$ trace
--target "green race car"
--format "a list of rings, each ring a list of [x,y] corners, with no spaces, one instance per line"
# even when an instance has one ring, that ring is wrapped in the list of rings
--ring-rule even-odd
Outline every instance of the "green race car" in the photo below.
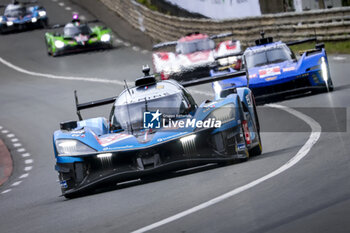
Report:
[[[48,54],[52,56],[56,56],[64,54],[77,52],[95,49],[108,49],[113,47],[112,33],[111,29],[107,28],[103,26],[96,26],[90,27],[87,23],[81,24],[79,19],[74,19],[74,17],[72,22],[65,25],[64,27],[63,34],[56,33],[51,33],[47,32],[45,35],[45,39],[47,47]]]

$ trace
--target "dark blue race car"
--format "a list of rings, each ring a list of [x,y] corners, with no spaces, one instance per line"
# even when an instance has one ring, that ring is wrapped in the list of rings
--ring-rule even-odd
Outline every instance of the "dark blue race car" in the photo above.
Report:
[[[25,5],[34,3],[32,2],[21,3],[14,1],[13,3],[6,6],[3,16],[0,16],[0,33],[3,33],[15,31],[20,31],[30,29],[47,27],[48,23],[48,19],[47,14],[45,8],[38,6],[25,6]]]
[[[243,59],[249,72],[249,87],[253,92],[257,100],[262,101],[269,99],[271,97],[285,96],[298,93],[328,91],[333,91],[333,85],[330,73],[326,51],[323,44],[317,44],[315,49],[304,51],[300,53],[300,58],[297,58],[293,52],[288,46],[313,41],[316,39],[310,39],[288,43],[278,42],[274,42],[271,37],[267,38],[263,38],[256,41],[256,46],[250,47],[246,49],[243,55]],[[213,86],[215,90],[224,90],[227,88],[247,86],[247,77],[241,77],[239,78],[222,80]],[[234,68],[219,66],[211,70],[211,76],[215,76],[221,74],[238,72]],[[220,91],[215,93],[219,95]]]
[[[63,196],[70,198],[99,184],[112,181],[116,183],[150,176],[160,172],[177,170],[191,166],[212,163],[224,163],[236,160],[247,160],[250,155],[258,155],[262,152],[259,123],[252,92],[246,87],[228,89],[219,97],[211,101],[207,100],[198,107],[186,87],[202,84],[243,75],[245,72],[214,77],[210,77],[182,83],[172,80],[157,81],[153,75],[149,75],[149,68],[144,69],[145,76],[136,80],[135,87],[125,89],[119,96],[80,104],[76,95],[76,105],[79,121],[64,122],[60,124],[61,128],[53,134],[53,142],[55,157],[57,162],[55,168],[58,173]],[[80,110],[106,104],[113,104],[108,121],[104,117],[82,120]]]

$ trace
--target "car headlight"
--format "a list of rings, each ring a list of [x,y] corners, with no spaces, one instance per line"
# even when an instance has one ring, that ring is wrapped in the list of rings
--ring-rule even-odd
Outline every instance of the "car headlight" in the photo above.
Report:
[[[233,104],[227,104],[211,112],[206,118],[207,119],[214,119],[217,121],[221,121],[221,124],[231,121],[235,119],[235,105]]]
[[[57,40],[55,42],[55,46],[58,48],[63,48],[65,44],[64,43],[64,42]]]
[[[8,21],[6,22],[7,26],[12,26],[14,23],[12,21]]]
[[[31,20],[32,23],[36,23],[37,22],[37,18],[33,17]]]
[[[110,41],[111,36],[109,34],[105,34],[101,36],[101,40],[102,42],[106,42]]]
[[[39,11],[38,14],[41,18],[42,17],[46,16],[46,11]]]
[[[77,140],[63,139],[59,140],[56,140],[55,145],[56,143],[56,148],[59,155],[60,156],[71,156],[83,154],[88,153],[92,153],[96,152],[95,150],[81,142]]]
[[[320,64],[323,79],[327,82],[328,78],[328,70],[326,62],[324,57],[321,57],[321,66]]]
[[[4,21],[2,16],[1,18],[0,16],[0,23],[2,23]]]

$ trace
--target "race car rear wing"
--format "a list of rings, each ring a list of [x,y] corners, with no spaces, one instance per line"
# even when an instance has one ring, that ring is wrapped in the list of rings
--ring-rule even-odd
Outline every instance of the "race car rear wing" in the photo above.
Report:
[[[65,27],[66,23],[62,24],[55,24],[49,27],[49,29],[55,29]],[[83,23],[82,24],[98,23],[101,22],[97,19],[94,20],[86,21],[81,22]]]
[[[304,43],[313,42],[317,42],[317,38],[310,38],[306,39],[297,41],[288,42],[285,44],[289,46],[296,45]]]
[[[230,57],[238,57],[243,55],[245,53],[241,52],[238,52],[240,53],[235,53],[227,54],[222,56],[218,56],[213,59],[218,60]]]
[[[233,33],[221,33],[223,34],[212,35],[211,34],[210,39],[218,39],[228,37],[233,36]]]
[[[219,75],[212,77],[201,78],[199,79],[189,81],[181,82],[179,83],[184,87],[189,87],[219,81],[226,79],[235,78],[245,76],[247,77],[247,85],[249,85],[249,76],[248,76],[246,71],[238,71],[238,72]],[[74,94],[75,98],[76,112],[80,121],[83,120],[80,111],[81,110],[97,107],[105,105],[114,103],[117,98],[117,96],[112,97],[83,103],[79,103],[77,93],[75,89]],[[148,72],[146,71],[150,69],[143,69],[145,75],[144,77],[145,81],[149,82],[150,78],[155,76],[150,76]],[[138,86],[138,84],[142,86],[144,83],[141,79],[137,79],[135,85]],[[126,83],[126,88],[129,89],[127,85]],[[152,82],[153,85],[156,82]]]
[[[157,44],[156,43],[153,47],[153,50],[159,49],[160,48],[172,46],[176,46],[178,42],[176,41],[167,41],[169,42],[165,42]],[[212,35],[208,38],[213,39],[217,39],[227,37],[233,36],[233,33],[221,33],[223,34]],[[195,34],[199,34],[199,32],[195,32]],[[191,33],[187,34],[189,35],[193,34]]]
[[[80,110],[89,109],[87,108],[92,108],[105,105],[114,103],[115,99],[116,101],[117,96],[103,99],[92,101],[80,104],[78,100],[77,92],[75,89],[74,94],[75,98],[76,110],[79,120],[83,120],[83,119],[81,115]]]
[[[168,41],[170,42],[165,42],[154,45],[152,49],[154,50],[165,47],[171,46],[175,46],[177,45],[177,41]]]

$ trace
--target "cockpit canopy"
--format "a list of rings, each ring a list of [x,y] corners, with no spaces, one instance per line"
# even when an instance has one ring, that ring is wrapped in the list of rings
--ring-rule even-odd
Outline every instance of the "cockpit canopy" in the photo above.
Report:
[[[279,63],[296,59],[294,53],[290,50],[288,46],[282,43],[278,43],[280,44],[276,44],[267,46],[263,46],[259,48],[255,49],[247,49],[245,53],[244,52],[246,59],[247,67],[250,68],[268,65],[270,64]]]
[[[186,54],[193,53],[199,51],[206,51],[215,49],[215,42],[211,39],[206,34],[194,33],[196,34],[191,34],[187,36],[181,38],[178,42],[176,46],[176,52],[180,54]]]
[[[116,100],[111,113],[112,117],[111,121],[114,128],[120,128],[126,130],[143,130],[143,124],[144,112],[156,112],[158,109],[160,113],[168,116],[181,115],[186,115],[191,113],[197,107],[191,95],[182,87],[172,81],[164,81],[148,86],[136,87],[123,91]]]
[[[7,17],[11,17],[16,18],[25,16],[27,13],[27,8],[20,4],[9,4],[5,9],[4,16]]]
[[[86,35],[90,35],[92,32],[90,28],[87,24],[77,25],[72,24],[74,23],[68,23],[64,28],[64,36],[69,37],[74,37],[80,35],[78,34]]]

